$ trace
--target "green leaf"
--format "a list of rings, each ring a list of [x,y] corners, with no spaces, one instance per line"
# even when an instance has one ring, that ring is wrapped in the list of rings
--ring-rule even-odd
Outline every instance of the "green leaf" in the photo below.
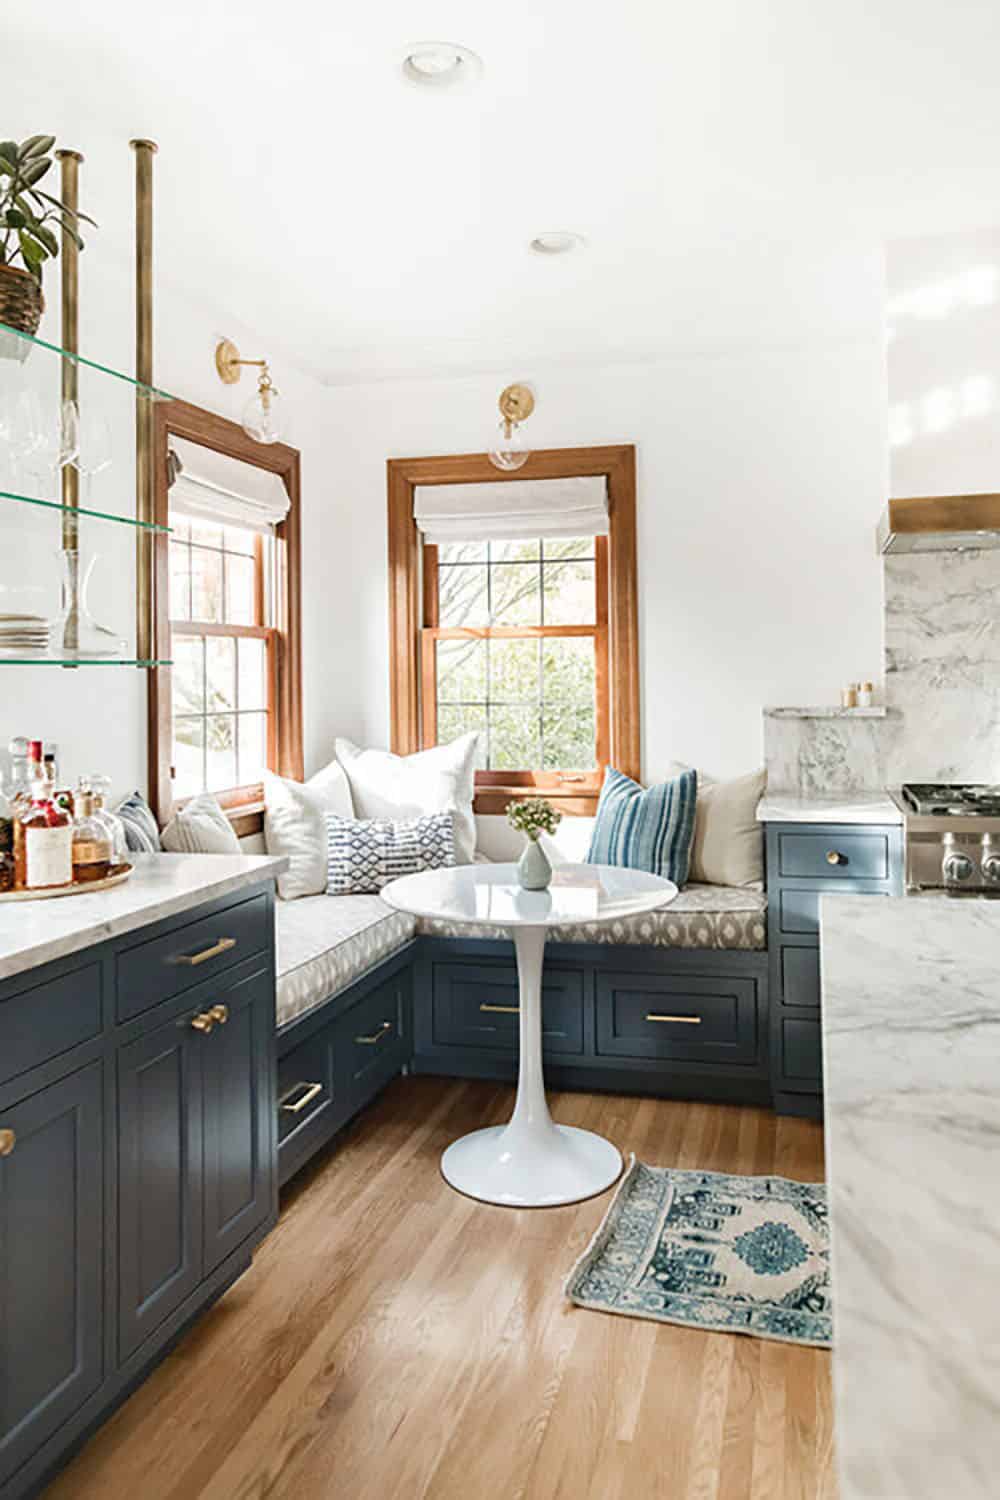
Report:
[[[16,171],[16,164],[0,153],[0,174],[10,176],[14,176]]]
[[[26,264],[30,269],[34,270],[40,267],[41,263],[49,257],[45,247],[31,237],[27,231],[20,231],[18,236],[21,252]]]
[[[48,251],[51,256],[56,257],[59,252],[59,243],[55,235],[45,226],[35,220],[30,227],[30,232]]]
[[[19,149],[16,142],[8,140],[0,141],[0,156],[10,163],[16,163],[19,156]]]
[[[47,155],[55,143],[55,135],[36,135],[29,138],[22,143],[18,154],[21,160]]]
[[[8,210],[5,217],[7,226],[13,229],[19,229],[24,228],[28,221],[24,213],[16,208]]]
[[[33,188],[31,190],[33,195],[55,206],[61,213],[86,222],[94,227],[98,227],[96,222],[88,215],[78,210],[73,210],[63,204],[56,198],[41,189]]]
[[[44,158],[40,160],[33,160],[26,165],[22,165],[20,174],[23,181],[27,186],[31,186],[42,178],[48,171],[52,164],[50,159]]]

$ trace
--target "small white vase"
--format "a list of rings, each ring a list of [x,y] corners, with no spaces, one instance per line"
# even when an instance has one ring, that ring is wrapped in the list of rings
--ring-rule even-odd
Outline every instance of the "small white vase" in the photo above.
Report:
[[[552,876],[552,867],[539,841],[529,838],[517,865],[518,879],[522,888],[533,892],[548,889]]]

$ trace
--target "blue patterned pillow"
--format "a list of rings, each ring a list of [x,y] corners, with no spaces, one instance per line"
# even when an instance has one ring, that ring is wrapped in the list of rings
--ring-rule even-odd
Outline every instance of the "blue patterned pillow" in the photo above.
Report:
[[[389,882],[404,875],[455,865],[453,816],[449,811],[403,821],[348,819],[332,814],[326,815],[328,863],[327,895],[377,894]]]
[[[624,774],[608,767],[601,792],[587,862],[638,869],[667,878],[682,886],[687,882],[695,819],[697,784],[696,771],[689,770],[668,781],[646,789]]]
[[[160,835],[158,825],[151,809],[140,792],[135,791],[123,800],[115,811],[123,826],[127,848],[130,852],[143,853],[157,853],[161,851]]]

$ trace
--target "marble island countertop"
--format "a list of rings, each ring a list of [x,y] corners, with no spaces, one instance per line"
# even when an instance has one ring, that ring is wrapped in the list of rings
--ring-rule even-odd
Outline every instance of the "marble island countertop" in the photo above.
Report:
[[[822,899],[821,935],[827,1168],[830,1189],[835,1347],[834,1367],[842,1500],[995,1500],[1000,1468],[1000,1109],[1000,903],[929,896],[916,900],[833,895]]]
[[[758,805],[756,814],[758,822],[790,822],[864,824],[903,824],[903,815],[887,792],[848,792],[826,795],[776,791],[766,791]]]
[[[267,856],[154,854],[130,856],[136,871],[128,882],[105,891],[35,901],[0,903],[0,981],[53,960],[276,876],[287,868],[288,859]]]

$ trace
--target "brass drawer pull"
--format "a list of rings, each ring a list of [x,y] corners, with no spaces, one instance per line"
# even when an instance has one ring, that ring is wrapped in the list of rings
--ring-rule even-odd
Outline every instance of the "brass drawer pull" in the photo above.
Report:
[[[228,937],[224,937],[216,941],[212,946],[193,955],[180,955],[176,962],[190,966],[196,966],[234,948],[237,944],[237,939]]]
[[[215,1023],[214,1019],[209,1012],[203,1012],[196,1015],[191,1019],[190,1024],[191,1028],[203,1034],[209,1034],[214,1028]]]
[[[646,1018],[647,1022],[672,1023],[697,1025],[702,1023],[702,1017],[698,1016],[647,1013]]]
[[[826,861],[829,865],[834,866],[844,865],[848,862],[846,856],[837,850],[829,850],[826,855]]]
[[[306,1085],[296,1084],[279,1103],[280,1109],[294,1115],[302,1111],[323,1089],[323,1084],[318,1082]],[[305,1093],[293,1103],[286,1102],[294,1094],[296,1090],[305,1087]]]
[[[370,1036],[358,1036],[354,1039],[356,1044],[363,1045],[372,1045],[376,1044],[387,1037],[394,1030],[392,1021],[385,1021],[378,1032]]]
[[[510,1014],[519,1014],[519,1007],[481,1003],[479,1008],[481,1012],[487,1013]]]
[[[16,1134],[11,1128],[0,1129],[0,1158],[8,1157],[13,1153],[16,1143]]]
[[[228,1006],[222,1003],[211,1006],[206,1014],[215,1022],[221,1025],[225,1025],[227,1023],[229,1016]]]

